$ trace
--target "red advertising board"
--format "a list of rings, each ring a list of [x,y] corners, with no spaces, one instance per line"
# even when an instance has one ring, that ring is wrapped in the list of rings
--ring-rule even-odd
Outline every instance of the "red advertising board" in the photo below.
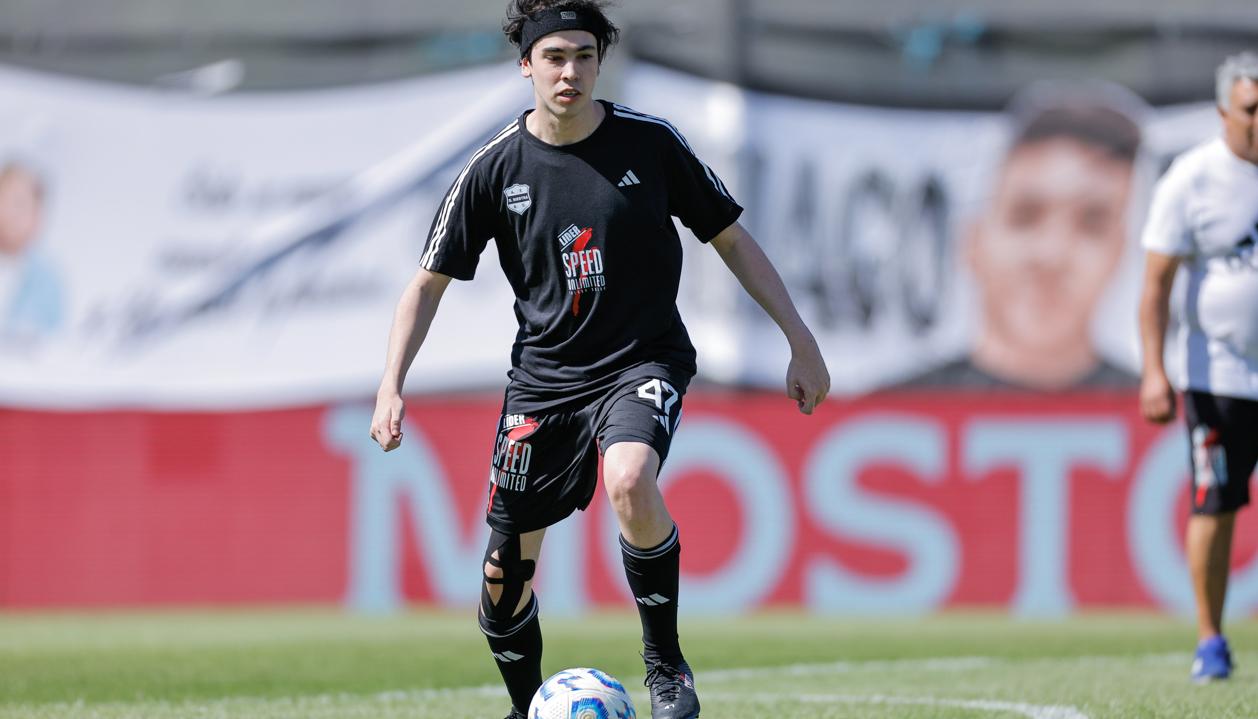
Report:
[[[790,401],[773,395],[699,392],[686,398],[685,415],[661,481],[682,531],[684,595],[688,610],[743,611],[770,605],[799,605],[816,611],[911,612],[961,605],[998,605],[1026,615],[1052,615],[1087,606],[1191,607],[1180,540],[1187,511],[1187,450],[1181,427],[1155,428],[1141,422],[1130,394],[1057,396],[963,393],[881,395],[855,401],[831,400],[810,417],[799,415]],[[365,610],[391,609],[409,601],[470,607],[477,597],[480,560],[487,530],[482,518],[498,398],[417,398],[410,403],[402,449],[385,455],[368,438],[369,405],[356,404],[261,412],[179,414],[142,412],[72,413],[0,410],[0,606],[22,608],[278,602],[339,602]],[[562,611],[625,601],[613,520],[601,496],[589,509],[549,531],[538,586],[549,609]],[[1241,517],[1231,598],[1242,612],[1258,608],[1258,527]]]

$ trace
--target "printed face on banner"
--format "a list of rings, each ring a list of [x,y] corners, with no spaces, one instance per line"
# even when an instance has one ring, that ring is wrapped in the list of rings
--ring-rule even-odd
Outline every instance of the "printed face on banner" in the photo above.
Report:
[[[1078,141],[1063,137],[1015,147],[999,171],[990,208],[976,223],[966,240],[965,255],[977,283],[985,332],[1003,344],[1045,353],[1071,352],[1090,345],[1089,328],[1099,300],[1112,279],[1129,235],[1126,220],[1131,193],[1132,164]]]
[[[19,256],[34,242],[42,218],[43,202],[43,191],[39,180],[31,171],[19,164],[0,165],[0,255]]]
[[[43,178],[31,167],[16,160],[0,166],[0,356],[32,357],[40,346],[64,325],[66,304],[61,268],[45,253],[37,249],[44,220],[46,190]]]

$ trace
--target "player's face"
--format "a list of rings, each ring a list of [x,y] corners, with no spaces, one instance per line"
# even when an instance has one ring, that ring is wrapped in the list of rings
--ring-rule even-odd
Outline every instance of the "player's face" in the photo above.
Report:
[[[18,170],[12,170],[0,174],[0,253],[15,255],[21,253],[34,237],[38,229],[40,219],[41,201],[40,193],[35,180],[28,173]]]
[[[1258,82],[1250,79],[1242,79],[1234,83],[1230,92],[1228,109],[1218,108],[1223,122],[1225,140],[1230,149],[1239,156],[1251,162],[1258,163]]]
[[[1131,184],[1131,164],[1070,138],[1044,140],[1016,148],[1007,159],[997,182],[991,210],[974,228],[968,245],[968,258],[979,285],[989,331],[1024,348],[1048,351],[1068,343],[1088,342],[1091,316],[1120,259],[1126,238],[1126,214]]]
[[[521,74],[533,81],[538,110],[545,110],[559,118],[572,118],[591,110],[594,89],[599,73],[599,66],[596,39],[591,32],[570,29],[541,37],[533,46],[528,57],[521,62]]]

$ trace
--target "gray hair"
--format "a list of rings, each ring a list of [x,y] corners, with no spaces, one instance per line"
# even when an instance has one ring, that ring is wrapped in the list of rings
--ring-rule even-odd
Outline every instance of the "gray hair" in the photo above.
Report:
[[[1230,101],[1230,93],[1235,83],[1243,79],[1258,81],[1258,53],[1245,51],[1226,58],[1216,71],[1216,99],[1220,108],[1228,109]]]

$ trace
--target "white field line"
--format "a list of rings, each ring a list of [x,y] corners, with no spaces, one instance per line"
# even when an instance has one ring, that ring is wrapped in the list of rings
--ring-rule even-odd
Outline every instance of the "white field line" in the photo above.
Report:
[[[730,669],[701,672],[698,677],[700,687],[772,676],[821,676],[873,671],[922,670],[964,672],[1020,661],[1039,662],[1068,661],[1074,664],[1104,664],[1118,660],[1135,661],[1144,664],[1166,664],[1186,661],[1184,654],[1147,654],[1143,655],[1105,655],[1011,659],[980,656],[946,657],[794,664]],[[259,704],[272,704],[291,707],[336,705],[372,701],[382,704],[417,703],[446,699],[504,697],[505,691],[499,683],[463,687],[388,691],[366,696],[344,693],[334,693],[277,698],[255,698],[235,697],[216,700],[187,702],[206,709]],[[1089,719],[1086,715],[1071,707],[985,700],[970,700],[930,697],[836,694],[791,694],[789,699],[810,703],[827,703],[941,706],[985,711],[1019,713],[1031,719]],[[748,694],[703,690],[703,696],[732,701],[780,701],[784,695],[763,692]],[[82,701],[43,706],[46,710],[61,707],[83,711],[88,708]],[[164,701],[161,705],[170,707],[184,703]]]
[[[700,675],[702,684],[734,682],[767,676],[821,676],[867,671],[910,670],[971,671],[1010,661],[1006,659],[981,656],[964,656],[885,660],[849,661],[822,663],[805,663],[708,671]],[[813,693],[802,695],[791,693],[788,699],[808,703],[937,706],[991,712],[1001,712],[1021,714],[1029,719],[1090,719],[1087,715],[1070,706],[1046,705],[989,700],[970,700],[922,697],[875,695],[821,694]],[[395,692],[377,695],[377,699],[395,701],[435,699],[440,697],[500,695],[503,689],[495,684],[454,689]],[[1184,660],[1181,654],[1149,654],[1135,657],[1111,656],[1065,657],[1073,663],[1097,664],[1122,659],[1134,659],[1142,663],[1164,663]],[[783,695],[770,693],[740,694],[705,691],[703,696],[720,700],[770,702],[783,700]],[[1051,661],[1052,657],[1042,660],[1033,657],[1032,661]]]
[[[947,707],[992,712],[1003,712],[1020,714],[1030,719],[1090,719],[1087,715],[1070,706],[1044,705],[988,700],[966,700],[923,697],[872,695],[822,694],[789,694],[790,701],[831,705],[838,704],[906,705]],[[784,697],[781,693],[728,694],[705,692],[704,699],[722,699],[730,701],[755,702],[770,704],[780,702]]]
[[[987,667],[1002,661],[991,657],[973,656],[884,660],[844,661],[824,663],[807,663],[762,667],[751,667],[708,671],[698,674],[696,679],[703,683],[736,681],[758,678],[768,674],[776,676],[805,676],[843,674],[864,671],[907,670],[966,671]]]
[[[696,679],[701,686],[717,683],[733,682],[767,676],[822,676],[867,671],[908,670],[967,671],[989,666],[1000,661],[992,657],[945,657],[891,660],[848,661],[821,663],[802,663],[783,665],[707,671],[699,674]],[[380,701],[421,700],[485,694],[496,696],[504,692],[500,684],[451,688],[384,692],[373,697]]]

